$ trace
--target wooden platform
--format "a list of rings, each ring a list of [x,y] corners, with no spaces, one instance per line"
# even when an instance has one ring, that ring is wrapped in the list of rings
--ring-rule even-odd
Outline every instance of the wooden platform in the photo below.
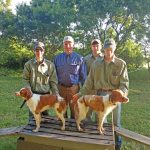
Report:
[[[19,132],[20,138],[18,139],[17,146],[17,150],[46,150],[50,149],[51,150],[79,150],[83,149],[88,150],[113,150],[114,148],[114,134],[113,129],[111,124],[106,124],[104,125],[105,129],[105,134],[103,135],[98,134],[97,125],[93,123],[85,123],[82,125],[85,129],[85,131],[83,132],[78,132],[76,126],[75,121],[71,119],[67,119],[66,122],[66,128],[65,132],[60,130],[61,124],[62,123],[54,118],[48,117],[44,117],[46,118],[42,118],[41,128],[40,128],[39,132],[35,133],[31,131],[35,128],[35,122],[34,120],[30,121],[28,125],[21,131]]]

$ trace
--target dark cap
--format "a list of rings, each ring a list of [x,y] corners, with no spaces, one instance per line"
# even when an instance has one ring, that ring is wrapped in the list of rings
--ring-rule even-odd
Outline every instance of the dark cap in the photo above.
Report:
[[[42,48],[40,49],[45,50],[45,45],[41,42],[37,41],[34,46],[34,50],[35,52],[37,48]]]
[[[112,48],[115,52],[116,47],[116,43],[115,43],[114,39],[110,38],[111,39],[106,39],[104,43],[104,49],[108,48]]]

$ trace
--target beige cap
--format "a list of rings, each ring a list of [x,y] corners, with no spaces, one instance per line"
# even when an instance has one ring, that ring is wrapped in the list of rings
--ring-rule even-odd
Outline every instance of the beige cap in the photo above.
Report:
[[[96,43],[97,41],[97,44],[101,44],[101,41],[98,39],[94,39],[91,41],[91,45],[95,42]]]
[[[74,43],[74,39],[70,36],[65,36],[63,40],[63,43],[67,41],[71,41],[70,42]]]

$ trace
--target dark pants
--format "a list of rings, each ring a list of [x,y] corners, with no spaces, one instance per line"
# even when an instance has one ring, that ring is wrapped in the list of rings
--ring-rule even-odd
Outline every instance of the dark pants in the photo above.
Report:
[[[74,85],[70,87],[67,87],[60,85],[57,87],[59,88],[59,92],[60,96],[62,96],[65,100],[67,104],[68,106],[69,104],[70,110],[70,117],[73,118],[74,118],[74,113],[75,115],[74,110],[74,106],[71,102],[73,95],[74,95],[79,92],[80,87],[78,86],[80,85]],[[66,117],[68,117],[67,114],[66,112]]]

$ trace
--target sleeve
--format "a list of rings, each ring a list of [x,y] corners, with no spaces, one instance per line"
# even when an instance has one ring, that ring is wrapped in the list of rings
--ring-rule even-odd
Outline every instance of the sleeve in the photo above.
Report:
[[[83,56],[82,59],[79,71],[79,79],[81,84],[83,85],[86,79],[87,75],[87,67],[85,63]]]
[[[52,63],[50,67],[50,71],[51,71],[49,83],[53,94],[59,95],[58,89],[57,84],[58,86],[58,81],[55,67],[53,63]]]
[[[30,64],[28,63],[26,63],[24,67],[23,74],[23,83],[25,87],[27,87],[31,89],[30,82]]]
[[[120,79],[120,84],[119,89],[121,90],[126,94],[128,94],[129,86],[129,80],[128,75],[127,66],[128,65],[124,64],[123,68]]]
[[[94,86],[94,79],[95,69],[94,65],[95,67],[94,63],[93,63],[89,73],[86,79],[84,84],[79,93],[79,95],[89,95],[87,94],[92,93]]]

